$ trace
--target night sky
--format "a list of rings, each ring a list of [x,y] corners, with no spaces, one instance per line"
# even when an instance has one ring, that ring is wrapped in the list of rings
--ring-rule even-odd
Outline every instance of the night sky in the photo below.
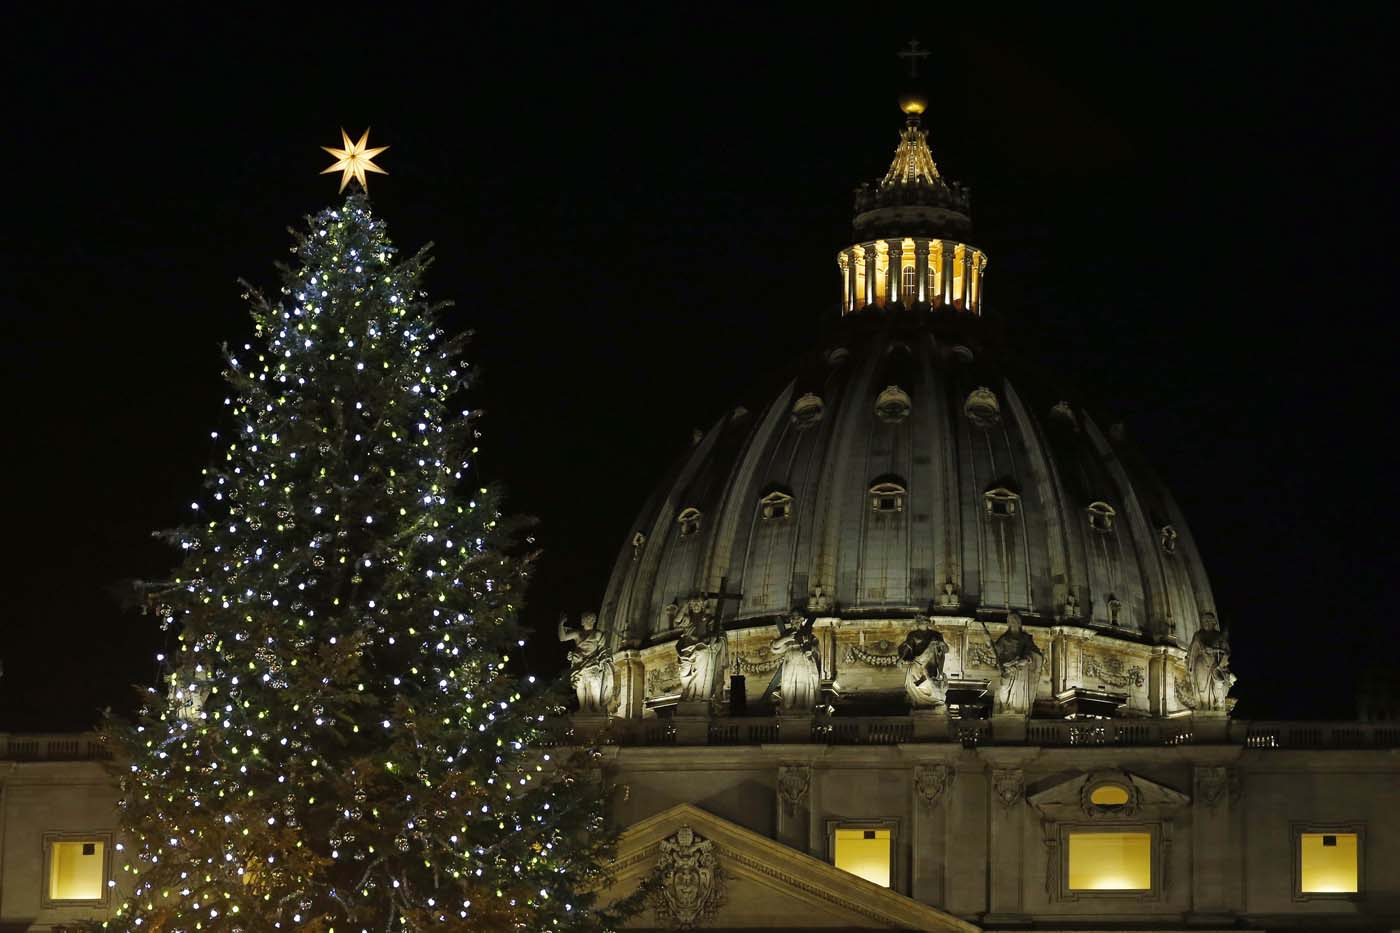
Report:
[[[312,17],[196,19],[187,10],[9,21],[0,64],[6,92],[0,266],[5,446],[0,731],[88,728],[103,707],[131,708],[131,683],[151,683],[162,636],[152,618],[122,607],[124,581],[163,578],[176,557],[150,533],[182,521],[223,416],[219,345],[251,337],[238,277],[275,289],[274,262],[289,259],[287,227],[338,198],[321,147],[370,125],[390,176],[370,178],[373,201],[403,251],[436,242],[432,294],[457,301],[446,325],[477,330],[471,356],[484,374],[475,402],[487,410],[481,469],[509,488],[511,509],[538,516],[544,553],[525,617],[538,631],[527,660],[542,675],[562,663],[551,629],[559,612],[594,608],[639,506],[693,431],[751,396],[768,372],[805,350],[838,308],[837,250],[849,243],[852,187],[884,173],[898,136],[896,50],[915,34],[931,47],[929,137],[941,171],[974,189],[974,242],[990,255],[988,299],[1021,356],[1108,422],[1120,419],[1177,496],[1200,544],[1235,651],[1240,716],[1351,716],[1359,670],[1394,662],[1395,496],[1395,281],[1394,30],[1334,6],[1291,22],[1287,6],[1099,14],[1086,18],[935,6],[926,22],[892,6],[852,7],[841,17],[715,8],[688,22],[579,7],[565,15],[504,5],[447,15],[401,5],[391,16],[318,8]]]

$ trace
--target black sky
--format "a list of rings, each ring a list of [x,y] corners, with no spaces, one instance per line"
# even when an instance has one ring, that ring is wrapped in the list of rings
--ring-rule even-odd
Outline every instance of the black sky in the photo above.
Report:
[[[942,171],[974,188],[975,242],[990,254],[989,298],[1023,356],[1126,426],[1179,498],[1206,558],[1223,619],[1233,630],[1243,716],[1350,715],[1357,670],[1386,663],[1393,637],[1395,349],[1394,31],[1379,15],[1272,7],[1091,14],[934,6],[927,21],[885,6],[831,15],[714,7],[691,19],[582,6],[567,12],[497,5],[458,13],[399,10],[205,18],[178,9],[11,19],[0,48],[6,93],[0,267],[5,415],[5,534],[0,731],[87,727],[102,706],[129,707],[128,683],[150,681],[160,632],[113,596],[124,579],[161,577],[175,559],[149,532],[179,522],[222,417],[219,344],[251,335],[236,278],[270,286],[291,242],[284,228],[336,199],[319,146],[371,124],[390,174],[370,189],[400,248],[436,241],[433,294],[458,301],[448,326],[474,329],[487,419],[483,469],[509,487],[515,509],[539,516],[545,554],[525,618],[543,632],[529,658],[540,674],[558,667],[551,620],[598,603],[612,561],[641,502],[692,431],[744,399],[767,370],[802,351],[837,306],[835,252],[849,241],[851,187],[884,172],[899,129],[894,51],[913,34],[932,47],[930,139]]]

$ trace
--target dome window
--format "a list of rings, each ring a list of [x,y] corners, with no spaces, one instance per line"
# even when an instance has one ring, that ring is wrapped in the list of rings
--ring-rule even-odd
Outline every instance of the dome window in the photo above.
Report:
[[[916,268],[912,265],[905,265],[902,270],[901,283],[901,294],[905,300],[910,300],[915,293],[916,283]]]
[[[903,512],[906,493],[904,486],[891,482],[880,482],[870,487],[871,504],[874,512]]]
[[[995,518],[1010,518],[1016,514],[1019,506],[1019,495],[1006,487],[1000,486],[984,492],[984,503],[986,514]]]
[[[689,507],[680,512],[677,518],[681,537],[688,537],[699,532],[701,525],[702,514],[697,508]]]
[[[821,420],[824,412],[824,405],[820,397],[813,393],[806,393],[797,399],[792,408],[791,418],[794,425],[801,430],[816,424]]]
[[[883,422],[892,424],[901,422],[908,416],[912,408],[912,404],[909,394],[896,385],[890,385],[878,395],[875,406],[875,414]]]
[[[791,517],[793,497],[780,490],[773,490],[762,497],[759,501],[761,519],[768,521],[774,521],[786,519]]]
[[[982,386],[973,389],[966,398],[963,408],[965,415],[972,424],[982,430],[989,430],[1000,423],[1000,407],[996,394],[989,388]]]
[[[1116,514],[1116,510],[1105,502],[1098,501],[1091,504],[1087,510],[1090,527],[1095,531],[1102,533],[1108,533],[1112,531]]]
[[[1160,542],[1163,552],[1169,555],[1175,554],[1177,545],[1178,534],[1172,525],[1164,525],[1159,530]]]

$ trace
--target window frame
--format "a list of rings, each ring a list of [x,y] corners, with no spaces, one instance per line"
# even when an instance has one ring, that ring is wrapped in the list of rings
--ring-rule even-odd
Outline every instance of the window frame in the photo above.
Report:
[[[110,907],[113,876],[114,833],[110,832],[51,832],[43,834],[41,841],[41,908],[47,909],[73,907]],[[102,863],[101,897],[94,899],[77,899],[55,898],[51,896],[52,887],[53,853],[55,843],[102,843]]]
[[[1117,515],[1117,510],[1106,502],[1099,500],[1091,503],[1086,509],[1090,530],[1102,534],[1108,534],[1113,532]]]
[[[1170,844],[1162,821],[1113,819],[1109,821],[1081,822],[1057,822],[1056,901],[1069,902],[1084,900],[1110,900],[1146,902],[1160,901],[1164,895],[1164,861],[1170,857]],[[1150,887],[1146,889],[1114,890],[1073,889],[1069,887],[1070,868],[1070,835],[1091,833],[1145,833],[1149,835],[1149,871]]]
[[[908,494],[907,488],[901,484],[893,481],[880,481],[871,485],[868,492],[872,511],[879,514],[898,514],[905,511],[905,500]],[[883,499],[893,499],[893,508],[882,508]]]
[[[889,855],[890,881],[887,890],[901,894],[906,892],[901,864],[898,858],[900,819],[893,817],[879,817],[856,819],[829,819],[825,821],[826,841],[826,862],[836,868],[836,830],[888,830],[890,834],[890,851]]]
[[[792,514],[794,497],[782,490],[774,489],[759,498],[759,516],[761,521],[768,522],[783,521],[790,518]]]
[[[1365,823],[1360,821],[1294,821],[1289,824],[1292,853],[1292,898],[1295,902],[1318,901],[1333,901],[1350,902],[1362,899],[1366,893],[1365,854],[1366,846]],[[1303,892],[1302,887],[1302,838],[1303,834],[1354,834],[1357,838],[1356,866],[1357,888],[1356,892]]]
[[[699,533],[702,527],[703,513],[695,507],[686,507],[679,512],[676,519],[680,529],[679,534],[680,538],[687,538]]]
[[[989,518],[998,519],[1010,519],[1015,518],[1018,512],[1021,498],[1017,492],[1005,486],[999,486],[994,488],[986,490],[983,495],[984,505],[984,512]]]

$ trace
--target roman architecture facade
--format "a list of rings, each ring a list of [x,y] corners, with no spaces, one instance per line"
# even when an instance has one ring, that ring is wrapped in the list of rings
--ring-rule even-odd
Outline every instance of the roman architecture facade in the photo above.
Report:
[[[1233,720],[1231,646],[1186,516],[1124,437],[1032,368],[1015,371],[984,314],[990,259],[974,240],[969,192],[939,173],[922,124],[923,97],[904,95],[905,123],[888,173],[856,191],[853,242],[838,252],[839,315],[807,352],[791,362],[763,406],[734,408],[703,433],[660,480],[624,540],[595,620],[611,651],[606,703],[579,659],[577,737],[600,736],[623,833],[613,897],[649,881],[656,891],[634,928],[739,930],[1084,928],[1173,929],[1395,924],[1400,916],[1400,727],[1385,723],[1270,723]],[[1241,638],[1270,637],[1243,623]]]
[[[664,474],[628,532],[596,612],[559,626],[578,700],[573,740],[597,743],[621,838],[607,900],[648,885],[648,903],[631,928],[735,931],[1061,929],[1157,930],[1400,926],[1400,722],[1263,722],[1232,719],[1231,645],[1186,517],[1122,436],[1033,370],[1013,372],[985,316],[990,259],[973,238],[969,193],[938,172],[921,121],[925,101],[910,93],[890,172],[857,192],[853,241],[837,252],[834,324],[786,370],[764,406],[731,409]],[[0,735],[0,931],[55,931],[107,917],[120,894],[111,866],[122,842],[105,746],[89,735]],[[1268,640],[1268,631],[1243,619],[1239,639]]]

